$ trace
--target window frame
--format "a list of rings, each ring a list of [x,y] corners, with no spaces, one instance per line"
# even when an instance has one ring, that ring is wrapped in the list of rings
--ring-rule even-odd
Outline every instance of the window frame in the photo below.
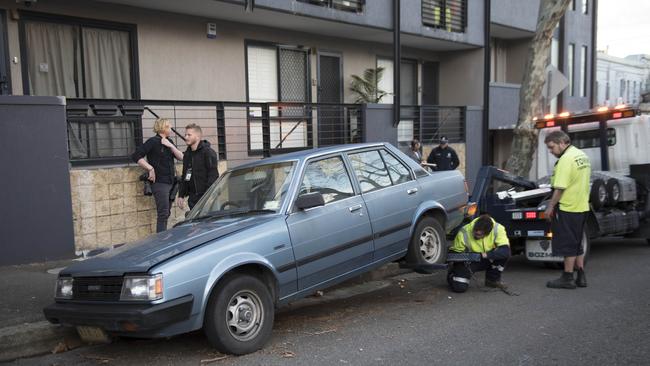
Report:
[[[19,31],[19,42],[21,61],[21,68],[23,91],[23,95],[30,95],[29,84],[29,78],[27,60],[28,51],[26,37],[25,23],[30,21],[35,22],[41,22],[61,24],[75,26],[82,28],[87,27],[118,31],[123,31],[129,33],[129,50],[131,85],[131,96],[130,100],[139,100],[141,97],[137,35],[137,25],[135,24],[108,21],[56,14],[19,10],[20,19],[18,23]],[[77,97],[80,99],[88,98],[85,95]],[[84,67],[82,57],[82,75]]]
[[[291,214],[301,212],[295,207],[295,203],[299,197],[302,184],[308,165],[316,162],[333,158],[339,158],[342,162],[347,175],[352,187],[353,193],[351,196],[340,200],[325,203],[323,207],[335,203],[344,201],[355,197],[361,194],[360,190],[355,179],[351,176],[352,168],[349,164],[349,162],[346,155],[339,152],[315,157],[305,160],[300,169],[300,174],[297,179],[295,188],[293,192],[293,196],[288,207],[287,214]]]
[[[250,39],[244,39],[244,67],[246,103],[253,104],[265,104],[262,102],[250,102],[249,75],[249,59],[248,50],[249,46],[253,46],[269,48],[274,48],[276,53],[276,67],[277,83],[276,88],[278,101],[265,103],[278,103],[282,102],[281,90],[280,53],[280,49],[290,49],[305,52],[305,87],[306,91],[305,95],[307,100],[300,103],[311,104],[312,99],[311,76],[311,63],[310,57],[311,53],[310,49],[296,45],[287,45],[275,42],[262,41]],[[250,112],[251,106],[247,104],[246,109],[247,143],[247,151],[250,156],[260,156],[264,154],[264,149],[251,149],[251,119]],[[313,147],[308,145],[306,147],[284,148],[276,149],[272,147],[270,151],[272,154],[293,152],[302,150]]]

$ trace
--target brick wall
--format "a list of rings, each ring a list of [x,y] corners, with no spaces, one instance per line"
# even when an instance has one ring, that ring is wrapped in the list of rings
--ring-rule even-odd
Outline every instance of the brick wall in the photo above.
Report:
[[[109,247],[141,239],[155,232],[156,220],[156,212],[153,197],[143,195],[143,183],[137,180],[144,170],[135,166],[119,167],[84,169],[71,169],[70,175],[75,243],[76,252]],[[171,212],[168,228],[184,218],[185,210],[180,210],[174,202]],[[220,162],[219,170],[222,174],[226,169],[226,162]],[[177,170],[179,175],[181,166],[177,164]]]

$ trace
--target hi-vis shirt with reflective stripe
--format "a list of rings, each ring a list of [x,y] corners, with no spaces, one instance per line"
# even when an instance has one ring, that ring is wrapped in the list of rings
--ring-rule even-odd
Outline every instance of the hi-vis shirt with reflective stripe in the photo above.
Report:
[[[493,229],[488,235],[481,239],[475,239],[473,235],[473,229],[475,224],[478,219],[476,219],[463,227],[458,233],[450,250],[453,252],[465,252],[486,253],[491,251],[502,245],[509,245],[509,242],[505,228],[492,219],[493,225]]]

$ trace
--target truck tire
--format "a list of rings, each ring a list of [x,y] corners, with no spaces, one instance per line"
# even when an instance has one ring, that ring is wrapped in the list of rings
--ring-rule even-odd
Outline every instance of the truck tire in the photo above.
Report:
[[[445,263],[448,248],[447,245],[445,232],[441,224],[434,218],[425,215],[417,224],[410,242],[406,258],[407,263],[412,264],[440,264]]]
[[[271,292],[264,282],[254,276],[243,274],[232,274],[224,278],[211,293],[206,310],[203,329],[210,344],[220,352],[228,354],[241,355],[254,352],[262,348],[270,338],[274,320],[274,307]]]
[[[603,180],[597,179],[592,182],[590,193],[590,201],[594,209],[597,210],[603,207],[607,204],[608,200],[607,188]]]
[[[606,184],[606,187],[608,199],[607,202],[609,206],[616,206],[620,202],[621,194],[621,186],[620,182],[616,179],[609,179]]]

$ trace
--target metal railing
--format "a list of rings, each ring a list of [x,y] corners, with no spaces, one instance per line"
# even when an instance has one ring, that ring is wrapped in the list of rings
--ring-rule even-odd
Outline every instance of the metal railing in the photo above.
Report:
[[[365,4],[365,0],[297,0],[300,2],[326,7],[332,8],[345,11],[356,12],[362,12]]]
[[[445,30],[449,32],[464,33],[467,25],[467,0],[422,0],[422,21],[424,25]]]
[[[74,165],[91,165],[129,162],[131,154],[139,144],[154,135],[152,128],[157,117],[169,119],[175,132],[170,138],[183,152],[187,147],[184,140],[185,126],[192,123],[201,127],[204,140],[208,141],[218,154],[220,159],[235,164],[272,155],[322,146],[363,142],[363,105],[342,104],[282,103],[211,102],[152,100],[106,100],[68,99],[68,141],[70,161]]]
[[[416,138],[423,144],[436,144],[442,136],[446,136],[451,143],[456,143],[465,142],[466,138],[465,132],[466,108],[455,106],[441,106],[425,105],[423,106],[402,106],[400,113],[401,117],[398,127],[398,143],[402,146],[409,144],[412,139]]]

